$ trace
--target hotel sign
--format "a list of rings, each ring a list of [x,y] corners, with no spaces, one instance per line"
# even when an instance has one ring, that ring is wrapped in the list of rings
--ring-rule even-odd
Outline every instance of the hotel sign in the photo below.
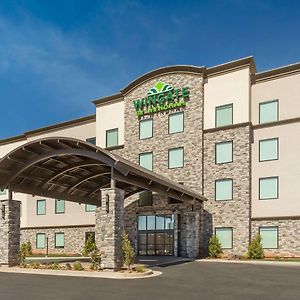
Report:
[[[161,81],[159,81],[154,87],[149,90],[146,97],[133,101],[133,104],[136,111],[136,116],[140,117],[144,115],[151,114],[172,109],[186,106],[186,101],[189,97],[189,92],[188,87],[174,88],[170,85]]]

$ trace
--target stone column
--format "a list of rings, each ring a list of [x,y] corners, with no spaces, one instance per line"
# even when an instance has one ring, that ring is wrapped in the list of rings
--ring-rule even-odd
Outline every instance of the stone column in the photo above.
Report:
[[[104,269],[108,269],[119,270],[123,265],[122,240],[122,234],[124,227],[124,191],[117,188],[107,188],[101,190],[101,206],[97,208],[96,213],[95,231],[96,235],[96,243],[101,253],[101,264]]]
[[[18,255],[20,248],[20,201],[10,200],[1,200],[0,203],[0,265],[4,265],[13,266],[18,264]]]

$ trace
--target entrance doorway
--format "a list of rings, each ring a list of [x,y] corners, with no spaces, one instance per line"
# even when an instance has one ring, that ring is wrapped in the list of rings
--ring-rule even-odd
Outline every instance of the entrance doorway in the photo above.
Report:
[[[170,256],[174,255],[174,219],[173,215],[146,215],[138,217],[138,255],[149,255],[166,256]]]

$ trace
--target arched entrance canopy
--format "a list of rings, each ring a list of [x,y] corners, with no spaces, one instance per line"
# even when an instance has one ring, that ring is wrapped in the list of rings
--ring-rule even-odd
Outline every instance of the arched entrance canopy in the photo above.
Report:
[[[143,190],[150,190],[176,199],[180,201],[193,200],[203,201],[205,198],[197,193],[185,187],[155,173],[147,170],[115,154],[86,142],[71,138],[55,137],[36,140],[23,145],[10,152],[0,160],[0,189],[8,188],[12,191],[88,204],[99,205],[101,189],[115,186],[125,191],[125,198]]]

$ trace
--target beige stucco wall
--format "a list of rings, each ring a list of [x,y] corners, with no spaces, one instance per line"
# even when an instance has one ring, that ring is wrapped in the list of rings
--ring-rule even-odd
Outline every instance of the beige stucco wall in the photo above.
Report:
[[[123,146],[124,142],[124,101],[120,101],[99,106],[96,109],[96,134],[97,146],[104,148],[106,147],[106,131],[112,129],[118,128],[118,144]]]
[[[300,172],[299,156],[300,150],[300,142],[299,137],[300,127],[300,123],[289,124],[254,130],[254,142],[252,146],[252,217],[265,217],[300,216],[299,186]],[[279,198],[274,200],[259,200],[259,177],[268,177],[271,176],[279,176]],[[259,162],[259,141],[258,140],[279,137],[279,159],[271,161]]]
[[[261,102],[279,99],[279,120],[283,120],[292,118],[296,118],[300,116],[300,107],[299,103],[300,87],[300,74],[292,75],[257,83],[252,86],[252,120],[253,124],[258,124],[259,120],[259,103]]]
[[[9,143],[2,145],[0,145],[0,158],[1,158],[13,150],[22,145],[26,143],[27,142],[26,138],[25,138],[21,140],[16,142]]]
[[[249,67],[242,69],[215,76],[209,77],[208,78],[204,86],[204,129],[215,128],[215,107],[233,103],[233,123],[236,124],[250,121],[249,120],[250,87],[250,72]]]

